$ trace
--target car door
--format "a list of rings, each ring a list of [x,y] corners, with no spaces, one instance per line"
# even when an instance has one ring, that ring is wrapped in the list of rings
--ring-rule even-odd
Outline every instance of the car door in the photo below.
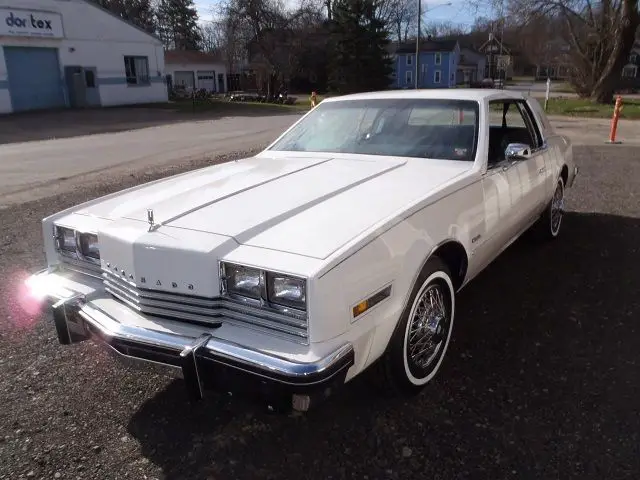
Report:
[[[533,118],[524,100],[507,99],[490,102],[490,146],[489,171],[498,171],[501,179],[507,186],[503,188],[509,192],[508,199],[504,198],[501,202],[509,206],[508,212],[500,219],[505,223],[503,234],[508,242],[523,231],[542,211],[546,197],[545,193],[548,163],[548,149],[544,143]],[[527,153],[517,158],[506,158],[505,151],[509,144],[527,145],[522,150]]]

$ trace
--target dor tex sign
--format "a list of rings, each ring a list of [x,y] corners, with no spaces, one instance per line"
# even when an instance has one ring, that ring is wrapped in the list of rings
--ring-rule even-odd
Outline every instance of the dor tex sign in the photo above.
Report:
[[[64,38],[61,14],[56,13],[30,10],[12,9],[4,9],[0,8],[0,36],[22,36],[48,38]]]

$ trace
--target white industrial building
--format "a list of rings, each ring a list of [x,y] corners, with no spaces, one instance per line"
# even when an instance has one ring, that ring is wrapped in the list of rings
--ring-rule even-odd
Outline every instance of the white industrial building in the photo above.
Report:
[[[165,51],[165,61],[166,71],[170,83],[174,86],[178,86],[183,87],[188,90],[197,89],[204,89],[210,92],[224,93],[227,89],[227,70],[225,64],[219,57],[214,54],[195,51]]]
[[[57,108],[76,108],[158,102],[166,101],[168,97],[164,74],[164,50],[160,40],[94,4],[84,0],[0,0],[0,113]]]

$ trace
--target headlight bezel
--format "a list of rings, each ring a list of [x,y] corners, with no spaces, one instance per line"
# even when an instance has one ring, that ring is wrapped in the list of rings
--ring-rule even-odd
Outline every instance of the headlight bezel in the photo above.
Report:
[[[219,261],[220,292],[223,297],[234,298],[257,306],[295,315],[296,316],[307,315],[308,307],[308,278],[301,276],[284,272],[252,266],[235,262],[227,261]],[[229,285],[229,277],[228,272],[230,268],[239,268],[251,270],[259,275],[259,296],[249,296],[243,294]],[[285,278],[294,282],[298,282],[302,285],[303,297],[304,300],[300,302],[290,301],[284,301],[273,298],[273,289],[269,284],[277,278]]]
[[[53,224],[54,250],[61,256],[98,265],[100,264],[100,256],[99,237],[96,232],[88,231],[84,231],[65,225]],[[90,249],[86,249],[86,238],[95,239],[97,257],[95,252],[91,252]],[[73,240],[73,244],[65,242],[72,236]],[[61,242],[61,238],[66,240]]]

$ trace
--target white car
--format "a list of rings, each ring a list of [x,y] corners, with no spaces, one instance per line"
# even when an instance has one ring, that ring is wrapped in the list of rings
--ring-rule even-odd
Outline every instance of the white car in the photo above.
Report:
[[[50,302],[60,343],[68,344],[94,338],[126,358],[164,365],[184,377],[188,393],[197,400],[209,389],[258,392],[269,401],[286,399],[290,407],[303,411],[371,366],[394,392],[411,394],[421,389],[435,376],[444,359],[454,324],[457,293],[526,230],[533,228],[542,238],[553,239],[560,233],[565,189],[573,184],[577,171],[569,139],[555,133],[537,101],[515,92],[476,89],[369,92],[324,100],[256,156],[163,179],[77,205],[42,220],[48,268],[27,280],[31,296]]]

